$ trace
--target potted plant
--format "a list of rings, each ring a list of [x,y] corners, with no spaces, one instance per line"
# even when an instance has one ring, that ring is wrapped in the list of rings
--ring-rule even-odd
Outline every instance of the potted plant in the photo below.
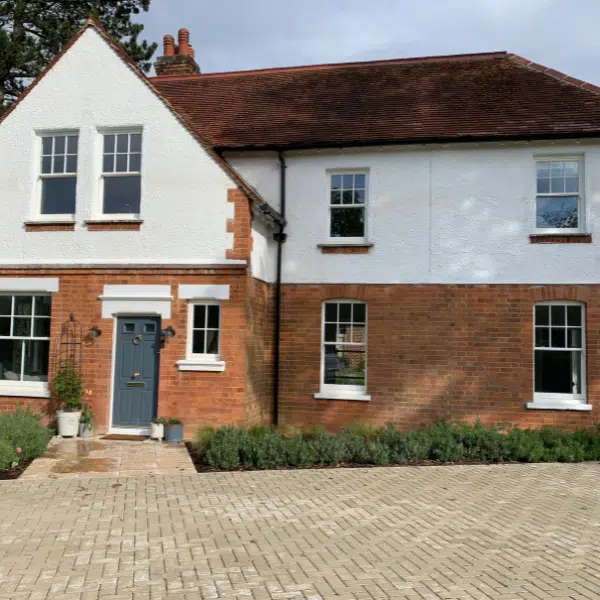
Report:
[[[151,433],[151,439],[160,440],[164,438],[164,428],[167,421],[164,417],[158,417],[152,420]]]
[[[174,443],[183,441],[183,424],[181,420],[177,418],[170,418],[167,422],[164,429],[165,434],[164,438],[166,442]]]
[[[79,426],[79,436],[83,438],[88,438],[93,437],[94,432],[93,425],[93,414],[91,409],[88,404],[84,404],[82,408],[80,421]]]
[[[75,437],[78,433],[81,414],[81,404],[82,388],[80,375],[73,362],[67,362],[60,368],[53,381],[53,389],[56,396],[62,409],[57,411],[57,420],[58,434],[62,437]]]

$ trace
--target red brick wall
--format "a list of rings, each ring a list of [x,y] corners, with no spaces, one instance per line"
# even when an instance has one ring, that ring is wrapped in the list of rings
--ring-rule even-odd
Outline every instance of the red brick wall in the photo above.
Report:
[[[246,267],[215,270],[207,269],[158,270],[144,269],[97,269],[0,271],[0,277],[60,277],[60,291],[52,295],[51,341],[54,355],[60,335],[61,324],[68,319],[71,311],[81,324],[85,335],[90,327],[99,327],[103,334],[95,340],[84,340],[82,371],[84,386],[93,392],[90,402],[98,432],[106,431],[109,424],[114,319],[101,319],[102,302],[97,298],[102,295],[104,284],[172,285],[172,319],[162,321],[161,327],[172,325],[178,334],[161,350],[158,414],[165,417],[178,416],[184,420],[186,437],[192,437],[197,429],[206,424],[219,425],[229,423],[240,424],[244,422],[246,409],[244,336],[247,280]],[[227,363],[224,373],[185,371],[179,371],[175,362],[186,357],[188,302],[177,298],[178,284],[230,284],[230,300],[222,302],[221,358]],[[36,410],[54,415],[55,408],[46,400],[37,399],[0,397],[0,408],[10,409],[19,404],[30,404]]]
[[[281,399],[281,423],[307,426],[322,423],[333,429],[355,422],[382,424],[392,421],[404,430],[430,423],[441,417],[471,421],[478,419],[487,424],[514,425],[537,427],[546,424],[573,426],[590,426],[598,419],[596,405],[600,400],[600,286],[455,285],[285,285],[283,289]],[[578,300],[587,306],[587,380],[588,402],[595,406],[592,412],[529,410],[523,405],[533,400],[533,304],[543,300]],[[368,304],[368,332],[367,389],[372,398],[370,402],[314,399],[313,394],[319,390],[321,343],[321,304],[325,299],[364,299]]]
[[[274,286],[253,278],[249,277],[247,286],[246,309],[246,420],[247,424],[267,424],[272,423],[273,415],[273,366],[274,320],[275,316],[274,305]]]

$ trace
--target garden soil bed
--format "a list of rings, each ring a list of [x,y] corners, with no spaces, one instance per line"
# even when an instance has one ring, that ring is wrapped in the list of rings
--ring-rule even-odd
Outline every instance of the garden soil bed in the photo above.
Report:
[[[198,455],[190,442],[184,442],[189,453],[191,459],[198,473],[231,472],[257,471],[264,470],[297,470],[320,469],[358,468],[393,467],[408,467],[431,466],[474,466],[504,464],[525,464],[512,461],[507,461],[496,463],[468,460],[452,462],[447,462],[431,460],[415,461],[404,463],[393,463],[385,465],[378,465],[372,464],[343,462],[336,465],[313,465],[304,467],[286,466],[280,466],[269,469],[259,469],[255,467],[247,467],[241,466],[234,469],[221,469],[204,464],[199,459]]]
[[[24,461],[16,467],[7,469],[0,472],[0,480],[11,480],[18,479],[31,463],[35,459],[29,459]]]

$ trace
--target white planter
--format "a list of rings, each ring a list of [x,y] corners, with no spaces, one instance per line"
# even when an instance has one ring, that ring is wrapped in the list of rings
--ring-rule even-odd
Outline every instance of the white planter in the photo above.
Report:
[[[152,423],[151,428],[151,438],[154,439],[160,440],[164,438],[164,427],[163,423],[159,424]]]
[[[71,411],[73,412],[59,410],[57,413],[57,417],[58,435],[62,437],[77,437],[79,430],[79,423],[81,415],[81,411]]]
[[[89,438],[93,437],[94,433],[93,425],[90,423],[80,423],[79,426],[79,437],[84,438]]]

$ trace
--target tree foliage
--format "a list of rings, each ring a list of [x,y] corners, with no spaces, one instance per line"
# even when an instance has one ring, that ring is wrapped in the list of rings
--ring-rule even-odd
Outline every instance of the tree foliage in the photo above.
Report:
[[[138,40],[144,26],[131,21],[133,15],[148,11],[151,0],[0,0],[0,111],[17,98],[27,86],[61,50],[89,16],[96,17],[133,60],[147,72],[151,66],[151,58],[158,45]]]

